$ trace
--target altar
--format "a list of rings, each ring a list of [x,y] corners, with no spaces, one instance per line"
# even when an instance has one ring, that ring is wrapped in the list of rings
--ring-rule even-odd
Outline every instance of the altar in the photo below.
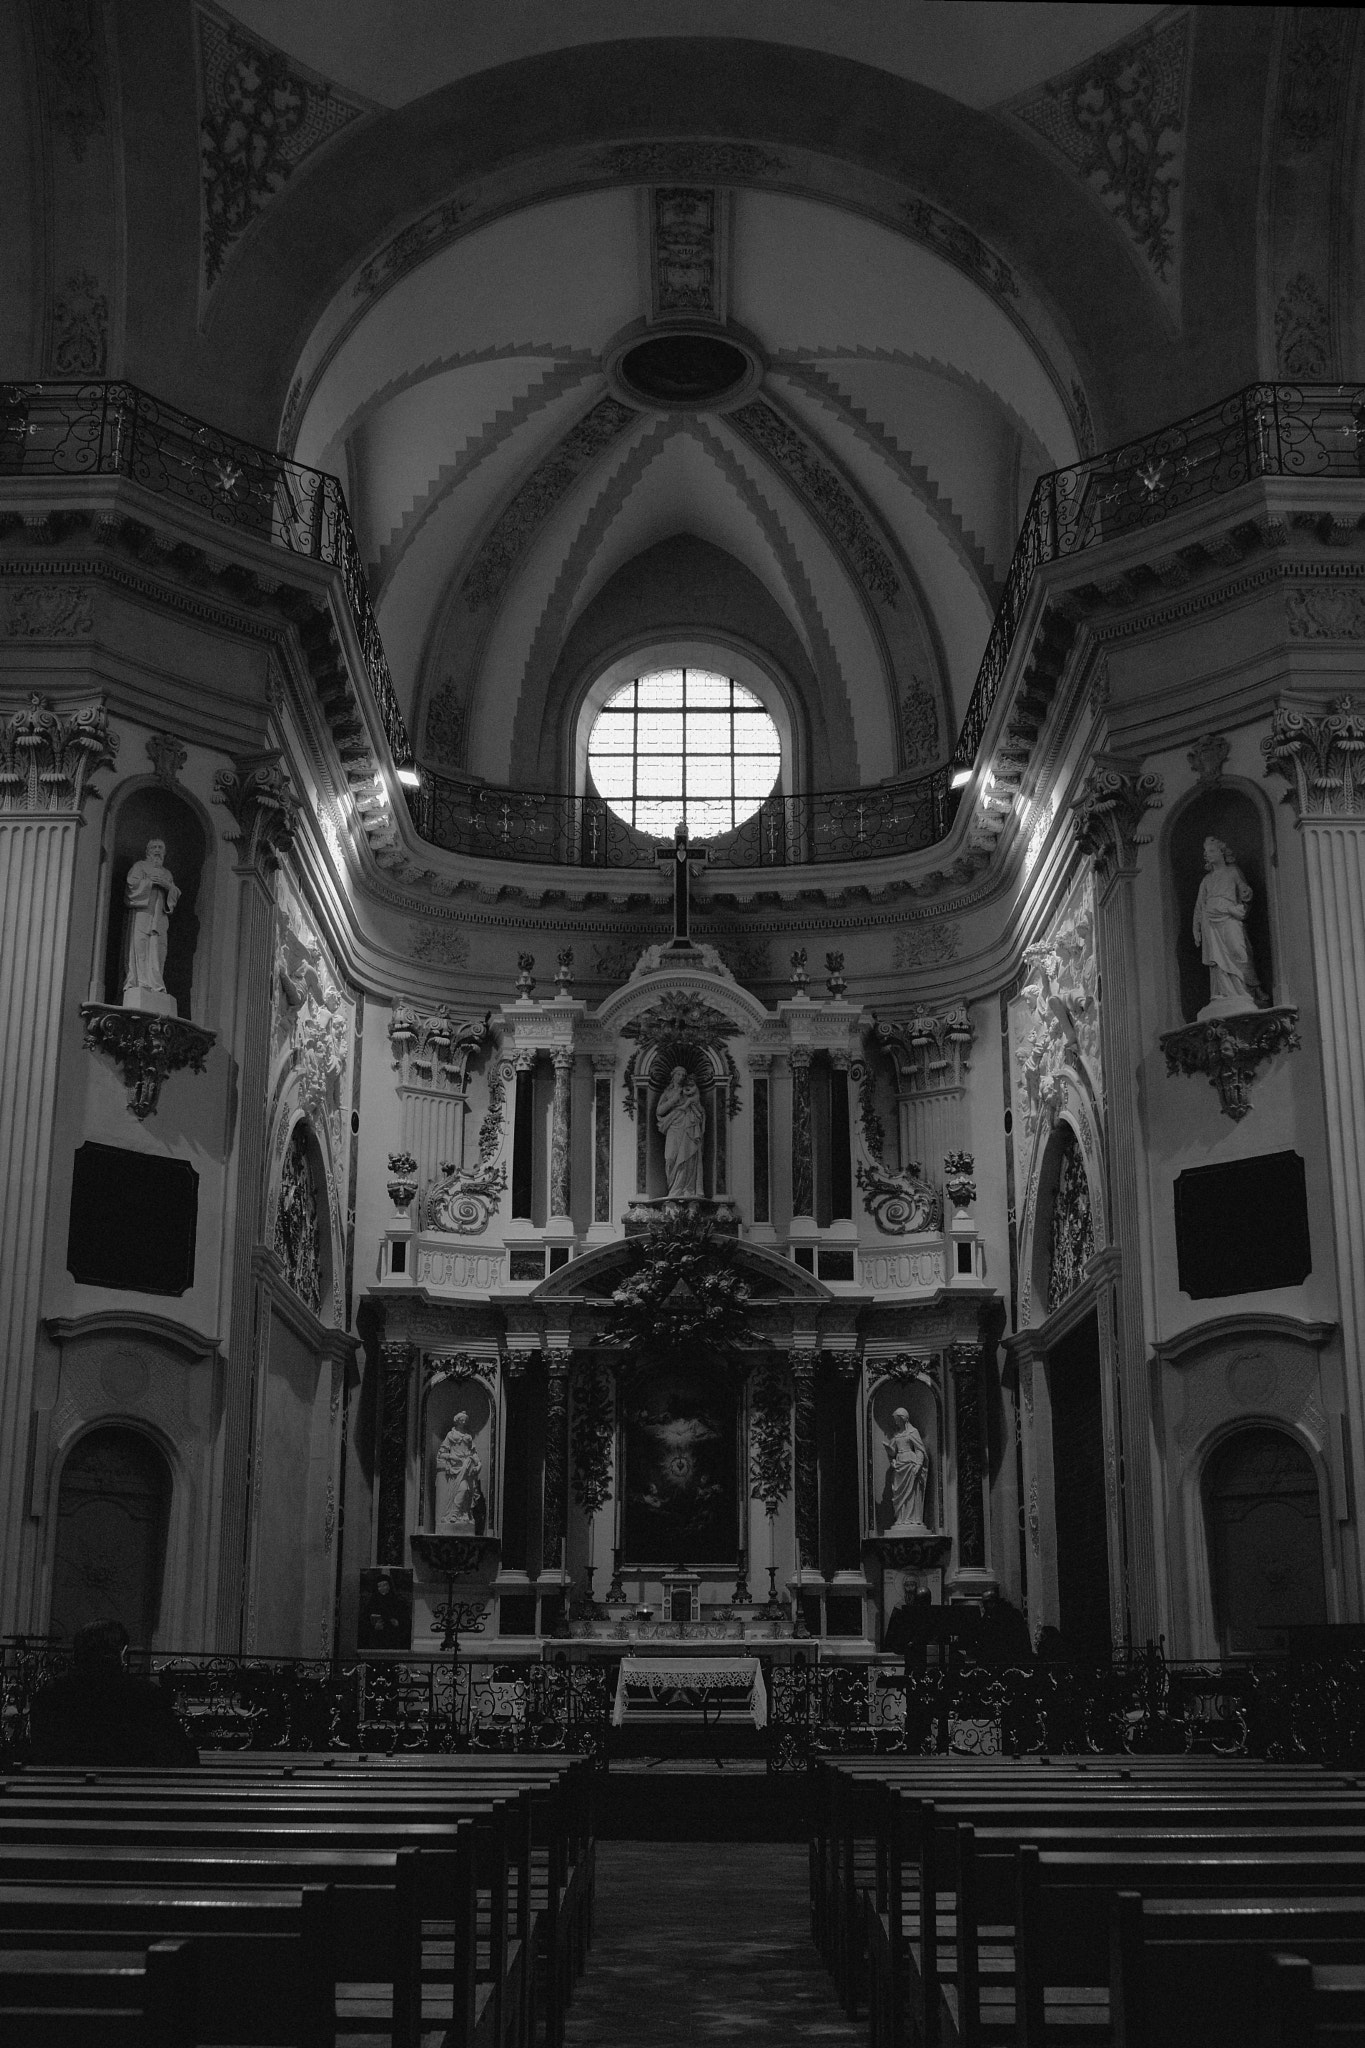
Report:
[[[612,1716],[612,1726],[622,1727],[630,1715],[654,1723],[701,1717],[706,1720],[714,1708],[714,1719],[747,1714],[756,1730],[766,1726],[768,1713],[766,1689],[758,1657],[726,1655],[701,1656],[627,1656],[621,1661]]]

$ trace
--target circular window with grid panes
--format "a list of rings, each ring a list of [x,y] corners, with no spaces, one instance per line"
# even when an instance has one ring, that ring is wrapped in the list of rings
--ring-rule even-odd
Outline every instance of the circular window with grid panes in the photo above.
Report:
[[[721,837],[754,815],[777,784],[781,766],[781,741],[776,725],[756,694],[734,679],[712,671],[680,667],[640,675],[614,691],[598,713],[588,737],[588,767],[595,790],[627,825],[656,838],[667,839],[679,821],[685,821],[691,838]]]

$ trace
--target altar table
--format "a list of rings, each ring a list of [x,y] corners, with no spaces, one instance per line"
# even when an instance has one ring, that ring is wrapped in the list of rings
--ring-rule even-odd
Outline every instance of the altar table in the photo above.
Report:
[[[754,1657],[703,1658],[699,1657],[633,1656],[622,1658],[612,1717],[613,1726],[623,1725],[632,1701],[639,1707],[647,1702],[665,1710],[672,1707],[704,1711],[710,1703],[746,1708],[756,1729],[767,1726],[767,1697],[759,1660]]]

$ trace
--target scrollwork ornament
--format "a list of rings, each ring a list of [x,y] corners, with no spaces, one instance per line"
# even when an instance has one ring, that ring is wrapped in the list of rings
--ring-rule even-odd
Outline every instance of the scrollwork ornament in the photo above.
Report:
[[[1094,860],[1098,872],[1104,877],[1134,868],[1139,848],[1150,839],[1138,830],[1147,810],[1160,807],[1165,783],[1157,773],[1098,763],[1092,767],[1080,794],[1070,807],[1075,819],[1075,839],[1081,851]]]
[[[572,1485],[575,1499],[588,1516],[595,1515],[611,1496],[615,1426],[615,1396],[613,1375],[600,1360],[587,1360],[580,1364],[572,1382],[571,1439]]]
[[[859,1160],[856,1170],[857,1183],[863,1195],[864,1207],[884,1234],[898,1236],[938,1230],[942,1227],[943,1213],[942,1195],[931,1184],[918,1177],[918,1167],[910,1172],[894,1172],[878,1164],[871,1166]]]
[[[462,1235],[475,1235],[485,1230],[498,1208],[507,1184],[506,1166],[502,1164],[474,1171],[442,1163],[443,1178],[429,1192],[422,1206],[424,1224],[429,1230]]]
[[[749,1467],[750,1497],[761,1502],[768,1516],[774,1516],[792,1487],[792,1434],[791,1429],[793,1390],[791,1376],[784,1361],[764,1358],[756,1368],[750,1382],[749,1431]]]
[[[216,1041],[216,1035],[181,1018],[87,1003],[80,1011],[85,1023],[85,1044],[88,1049],[109,1054],[118,1066],[122,1080],[130,1092],[129,1111],[141,1122],[156,1111],[162,1086],[170,1074],[187,1068],[197,1074],[203,1072],[207,1058]]]

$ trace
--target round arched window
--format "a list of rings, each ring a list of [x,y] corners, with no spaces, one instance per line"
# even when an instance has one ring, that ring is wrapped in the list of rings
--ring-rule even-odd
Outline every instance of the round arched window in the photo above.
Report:
[[[781,763],[781,744],[777,726],[757,696],[734,679],[714,672],[688,668],[658,671],[637,677],[615,691],[599,711],[588,738],[588,767],[596,790],[627,825],[658,838],[667,838],[681,820],[694,838],[713,838],[729,832],[753,815],[777,784]]]

